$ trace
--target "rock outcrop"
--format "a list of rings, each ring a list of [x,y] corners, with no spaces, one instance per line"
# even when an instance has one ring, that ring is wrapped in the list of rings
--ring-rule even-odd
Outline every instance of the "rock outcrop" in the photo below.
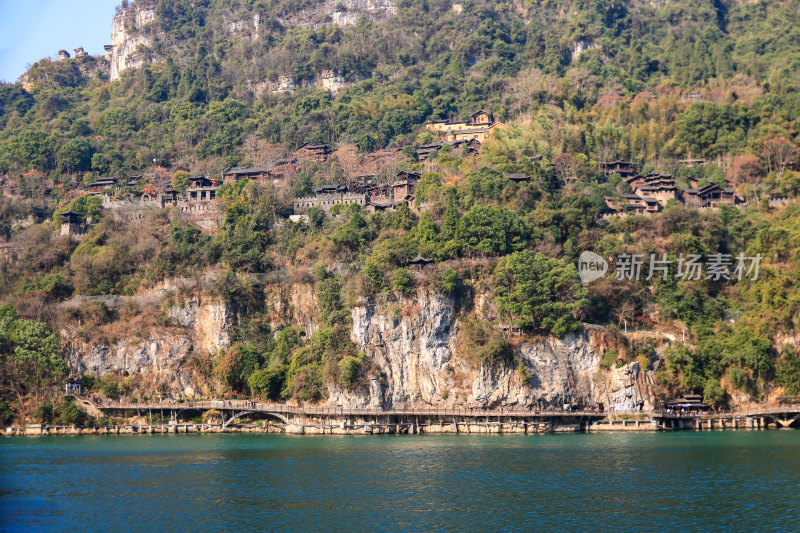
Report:
[[[351,310],[352,324],[351,339],[365,355],[370,370],[367,384],[356,391],[347,391],[334,384],[328,384],[328,406],[347,408],[373,407],[386,409],[408,407],[560,408],[565,404],[585,407],[602,405],[615,411],[652,407],[654,392],[653,371],[643,371],[637,361],[609,371],[601,371],[602,328],[590,327],[561,339],[551,337],[514,339],[514,360],[476,362],[457,339],[460,319],[458,301],[431,289],[420,289],[413,297],[392,301],[381,298],[362,299]],[[208,357],[230,346],[228,331],[233,319],[224,304],[193,297],[171,305],[164,315],[171,326],[150,331],[145,338],[129,338],[98,345],[71,343],[69,361],[75,373],[136,375],[151,385],[165,387],[175,397],[213,394],[208,376],[198,372],[195,356]],[[274,310],[273,330],[288,323],[302,328],[309,338],[316,329],[314,286],[306,280],[267,286],[265,296],[268,307]],[[487,296],[475,295],[473,309],[489,306]],[[162,291],[185,285],[176,281],[163,283]],[[152,302],[141,295],[139,303]]]
[[[485,362],[476,368],[466,355],[457,352],[455,339],[458,326],[454,301],[435,292],[421,291],[415,299],[406,301],[401,309],[370,301],[352,309],[352,339],[379,370],[380,378],[371,379],[369,392],[349,394],[336,387],[329,387],[331,405],[345,407],[381,406],[386,407],[477,406],[489,408],[512,407],[560,408],[565,404],[588,406],[601,404],[620,410],[652,405],[652,373],[641,372],[636,362],[611,372],[608,383],[600,369],[601,356],[591,331],[587,330],[559,339],[549,337],[523,342],[516,347],[516,360],[524,365],[526,376],[521,375],[517,363]]]
[[[143,30],[156,19],[155,7],[133,7],[120,9],[116,14],[112,23],[112,47],[109,74],[111,81],[118,79],[122,71],[129,68],[137,68],[153,60],[148,50],[154,42],[154,38]]]
[[[277,24],[286,29],[301,27],[316,28],[326,24],[337,24],[341,26],[355,25],[362,17],[374,21],[379,21],[396,15],[397,11],[393,0],[323,0],[315,5],[299,9],[288,10],[286,14],[278,17],[273,21],[266,21],[261,13],[253,12],[234,14],[229,6],[209,7],[205,22],[207,28],[222,38],[233,36],[255,42],[259,37],[260,28],[267,22]],[[111,48],[108,54],[110,63],[109,74],[111,81],[118,79],[122,71],[165,59],[156,51],[156,43],[168,38],[159,22],[155,6],[147,4],[137,5],[119,9],[113,18]],[[348,84],[342,73],[331,70],[317,72],[313,79],[297,80],[289,76],[282,76],[272,80],[259,80],[252,83],[255,92],[279,92],[292,91],[301,86],[315,86],[335,93]],[[180,56],[181,42],[163,44],[171,46],[174,52]]]
[[[84,341],[68,331],[62,333],[68,339],[67,360],[73,374],[101,376],[111,373],[134,378],[133,386],[140,390],[159,390],[169,396],[193,398],[198,395],[207,396],[213,395],[217,387],[214,379],[197,362],[199,358],[208,360],[214,354],[229,347],[230,341],[227,331],[231,321],[229,311],[224,303],[187,300],[182,306],[169,308],[166,312],[168,326],[150,328],[145,332],[129,329],[123,338],[113,341]],[[144,312],[153,312],[153,306],[138,301]]]

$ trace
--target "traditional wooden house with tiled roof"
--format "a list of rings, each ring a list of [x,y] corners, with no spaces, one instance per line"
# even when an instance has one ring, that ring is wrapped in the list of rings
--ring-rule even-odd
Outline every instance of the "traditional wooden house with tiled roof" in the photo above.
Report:
[[[294,157],[301,160],[308,160],[321,163],[327,160],[328,157],[331,153],[329,146],[325,144],[321,144],[317,145],[309,143],[303,143],[293,154]]]
[[[494,121],[494,117],[491,112],[481,109],[471,115],[468,121],[461,120],[449,121],[436,121],[426,124],[426,128],[430,131],[437,133],[444,134],[447,141],[485,141],[491,134],[492,130],[506,127],[502,123]]]
[[[614,174],[617,174],[624,178],[636,174],[636,169],[634,164],[629,161],[619,159],[612,161],[599,163],[599,168],[604,176],[608,177]]]
[[[618,200],[612,197],[605,197],[606,205],[616,213],[625,213],[641,215],[657,213],[661,210],[661,206],[657,199],[648,197],[644,197],[637,194],[622,194]]]
[[[270,179],[272,167],[259,166],[257,167],[234,167],[223,170],[222,175],[222,180],[224,184],[233,183],[243,179],[248,179],[263,182]]]
[[[212,180],[204,176],[195,176],[190,178],[190,185],[185,192],[187,201],[192,202],[205,202],[215,200],[219,187],[216,180]]]
[[[691,188],[684,190],[682,196],[683,202],[687,207],[702,208],[713,208],[722,205],[735,205],[739,201],[733,188],[724,188],[714,184],[710,184],[700,188]]]
[[[114,177],[106,177],[102,178],[99,178],[92,183],[88,185],[88,189],[91,194],[100,194],[107,190],[112,188],[117,185],[118,179]]]

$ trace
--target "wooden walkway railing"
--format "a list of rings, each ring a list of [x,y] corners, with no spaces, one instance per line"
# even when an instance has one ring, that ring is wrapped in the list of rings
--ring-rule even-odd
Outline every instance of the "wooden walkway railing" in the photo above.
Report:
[[[224,410],[247,411],[311,417],[360,416],[378,417],[385,416],[398,416],[484,418],[533,418],[537,417],[550,418],[556,417],[567,418],[604,418],[610,416],[637,416],[646,415],[651,418],[714,418],[727,417],[736,418],[794,414],[800,412],[800,404],[769,407],[737,412],[682,413],[663,410],[645,411],[617,411],[537,409],[484,409],[462,408],[399,408],[388,410],[373,408],[347,409],[343,408],[310,406],[297,406],[240,400],[206,400],[183,402],[172,401],[139,403],[114,402],[100,403],[91,402],[97,409],[104,410],[150,411],[167,410],[177,411],[190,410]],[[84,401],[90,400],[81,396]]]
[[[208,401],[143,403],[125,403],[113,402],[95,405],[100,410],[137,410],[141,411],[174,410],[229,410],[273,413],[314,417],[351,416],[389,416],[466,417],[474,418],[489,417],[493,418],[502,417],[584,417],[603,418],[610,413],[591,410],[547,410],[525,409],[497,409],[493,410],[461,408],[439,409],[402,408],[389,410],[369,408],[355,409],[308,406],[296,406],[255,402],[244,400],[212,400]],[[641,412],[630,413],[615,412],[611,414],[641,415]]]

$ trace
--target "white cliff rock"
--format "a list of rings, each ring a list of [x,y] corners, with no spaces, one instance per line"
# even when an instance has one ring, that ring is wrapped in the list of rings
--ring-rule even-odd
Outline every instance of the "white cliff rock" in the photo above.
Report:
[[[111,82],[118,79],[122,71],[129,68],[137,68],[150,61],[150,58],[140,49],[152,46],[153,38],[143,32],[144,28],[155,20],[156,13],[154,8],[133,8],[119,9],[114,18],[112,24],[112,44],[111,61],[109,74]]]
[[[359,301],[351,310],[352,324],[351,339],[365,355],[370,369],[366,381],[359,390],[349,391],[329,382],[327,406],[341,408],[432,408],[443,407],[526,408],[559,409],[566,403],[574,406],[591,407],[602,403],[608,410],[628,410],[652,407],[655,390],[653,370],[642,371],[638,361],[607,371],[601,371],[602,336],[599,328],[591,327],[561,339],[546,337],[515,341],[513,362],[488,361],[476,366],[464,352],[463,341],[458,342],[459,310],[456,301],[431,289],[421,289],[409,298],[391,301],[382,298]],[[230,346],[228,332],[233,320],[224,303],[195,296],[169,308],[165,313],[170,326],[149,331],[145,338],[132,337],[105,344],[92,345],[75,339],[69,344],[69,362],[74,372],[100,375],[111,372],[139,376],[142,381],[156,386],[165,384],[174,396],[208,394],[213,380],[208,373],[200,376],[195,358],[200,354],[210,364],[209,356]],[[274,332],[288,323],[301,327],[309,338],[317,329],[314,317],[317,304],[312,283],[298,281],[284,286],[269,286],[265,296],[274,313],[272,328]],[[478,293],[469,307],[480,319],[491,321],[490,299]],[[180,282],[164,283],[168,289]],[[521,362],[526,372],[518,370]]]
[[[371,385],[369,394],[362,392],[354,394],[334,388],[330,389],[329,404],[337,406],[360,407],[381,405],[385,408],[408,406],[427,407],[434,406],[449,407],[466,406],[494,408],[517,407],[561,408],[564,403],[583,406],[593,406],[599,403],[615,405],[619,409],[648,404],[652,378],[637,374],[627,381],[616,379],[607,387],[599,375],[601,357],[589,332],[568,335],[565,339],[546,338],[525,342],[516,348],[516,363],[486,362],[475,369],[462,354],[457,354],[455,340],[458,327],[453,300],[423,289],[399,311],[386,305],[368,301],[352,309],[353,324],[351,338],[379,370],[383,378],[384,386]],[[521,360],[530,377],[524,384],[517,367]],[[630,401],[619,401],[621,391],[633,391]],[[570,372],[574,378],[574,391],[571,384]],[[620,369],[619,376],[629,376]]]

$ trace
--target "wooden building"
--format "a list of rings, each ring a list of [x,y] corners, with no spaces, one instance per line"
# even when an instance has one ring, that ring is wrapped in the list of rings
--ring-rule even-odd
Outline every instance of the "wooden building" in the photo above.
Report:
[[[104,178],[99,178],[88,186],[89,193],[94,194],[100,194],[107,190],[112,188],[117,185],[118,179],[114,177],[106,177]]]
[[[661,205],[656,199],[648,197],[643,197],[636,194],[622,194],[618,200],[612,197],[605,197],[605,204],[616,213],[625,213],[638,215],[642,215],[658,213],[661,209]]]
[[[491,134],[492,130],[505,127],[501,122],[495,122],[493,113],[481,109],[471,115],[469,120],[440,121],[436,121],[426,124],[426,129],[432,132],[444,134],[446,141],[485,141]]]
[[[633,175],[637,173],[635,166],[632,162],[619,159],[612,161],[599,163],[599,168],[604,176],[608,177],[614,174],[617,174],[624,178]]]
[[[527,174],[521,173],[504,173],[503,176],[510,181],[517,183],[528,182],[531,178]]]
[[[222,180],[224,184],[234,183],[245,178],[251,180],[264,182],[270,178],[271,167],[262,166],[258,167],[235,167],[227,169],[222,172]]]
[[[723,188],[714,184],[710,184],[700,188],[689,188],[684,191],[682,196],[683,202],[687,207],[700,208],[714,208],[723,205],[734,205],[738,202],[733,188]]]
[[[212,180],[204,176],[196,176],[190,178],[190,184],[185,193],[187,201],[192,202],[208,202],[216,199],[217,192],[219,188],[216,183],[216,180]]]
[[[321,163],[326,161],[331,152],[329,146],[325,144],[316,145],[309,143],[303,143],[293,154],[294,157],[300,160],[306,160],[315,161]]]
[[[81,234],[80,227],[82,216],[80,213],[72,211],[67,211],[60,214],[61,216],[61,221],[60,236],[71,236]]]

